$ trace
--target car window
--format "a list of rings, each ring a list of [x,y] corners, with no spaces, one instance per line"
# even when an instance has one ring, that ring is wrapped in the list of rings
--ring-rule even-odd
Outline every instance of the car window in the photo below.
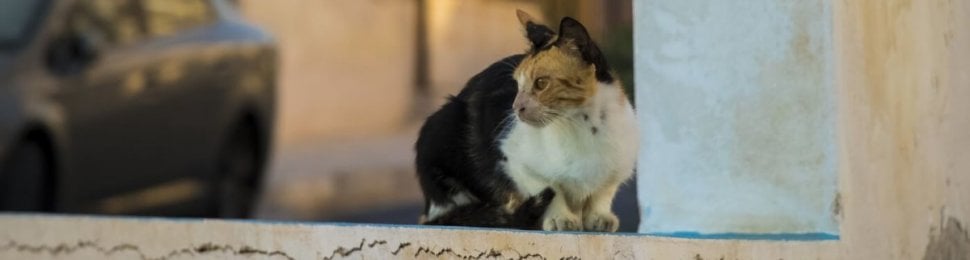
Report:
[[[115,45],[123,45],[132,43],[144,38],[144,26],[141,13],[136,1],[120,0],[83,0],[78,3],[69,15],[68,26],[75,32],[100,44]]]
[[[211,23],[215,18],[214,11],[207,0],[144,0],[142,3],[147,15],[147,26],[151,35],[157,37],[171,35],[178,31],[196,27]]]
[[[7,46],[19,41],[22,39],[32,21],[33,16],[37,15],[36,11],[43,3],[43,1],[27,0],[4,0],[0,2],[0,46]]]

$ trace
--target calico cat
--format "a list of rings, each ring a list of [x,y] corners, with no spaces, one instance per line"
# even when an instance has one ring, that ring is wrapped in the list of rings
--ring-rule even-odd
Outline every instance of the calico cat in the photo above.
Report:
[[[526,12],[516,11],[531,46],[525,54],[515,55],[500,60],[473,77],[460,92],[427,119],[416,142],[416,168],[426,204],[422,218],[423,224],[484,226],[552,230],[580,230],[614,232],[620,225],[610,209],[618,186],[632,176],[639,142],[634,110],[599,49],[579,22],[569,17],[561,19],[558,34],[548,27],[537,23]]]

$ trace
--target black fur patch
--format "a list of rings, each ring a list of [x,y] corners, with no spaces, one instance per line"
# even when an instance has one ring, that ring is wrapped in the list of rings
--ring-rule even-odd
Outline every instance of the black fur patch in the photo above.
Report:
[[[555,34],[553,30],[546,26],[532,22],[528,22],[526,26],[526,36],[530,43],[531,47],[531,52],[533,53],[537,52],[551,40]]]
[[[511,107],[518,90],[517,84],[512,75],[515,68],[523,60],[523,55],[516,55],[500,60],[472,78],[458,95],[453,97],[435,113],[428,117],[420,132],[415,146],[416,152],[415,164],[419,181],[426,200],[425,213],[427,215],[431,202],[440,205],[453,205],[452,197],[460,193],[466,193],[484,205],[503,205],[510,199],[507,194],[517,194],[517,188],[497,163],[505,157],[498,147],[498,141],[503,138],[504,129],[514,124],[516,120],[505,120],[512,114]]]
[[[598,81],[605,83],[612,83],[614,80],[611,70],[604,56],[598,47],[590,37],[587,31],[583,25],[571,17],[564,17],[561,21],[559,31],[559,37],[554,45],[561,46],[570,43],[574,44],[578,47],[584,61],[595,65],[596,69],[596,77]]]
[[[541,229],[541,218],[550,203],[555,196],[555,192],[551,188],[546,188],[543,192],[530,198],[521,204],[511,213],[507,213],[503,204],[485,203],[474,203],[458,207],[439,217],[424,224],[427,225],[464,226],[511,228],[534,230]]]

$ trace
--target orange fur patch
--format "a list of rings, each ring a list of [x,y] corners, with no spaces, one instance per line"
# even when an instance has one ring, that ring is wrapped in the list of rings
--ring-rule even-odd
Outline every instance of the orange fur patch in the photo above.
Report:
[[[524,82],[520,82],[525,93],[531,98],[535,99],[543,106],[550,109],[562,109],[580,107],[596,93],[597,87],[594,66],[583,61],[574,50],[560,48],[556,46],[552,46],[545,50],[537,53],[524,59],[516,70],[516,75],[520,75]],[[534,88],[535,80],[544,77],[550,80],[546,89],[539,90]]]

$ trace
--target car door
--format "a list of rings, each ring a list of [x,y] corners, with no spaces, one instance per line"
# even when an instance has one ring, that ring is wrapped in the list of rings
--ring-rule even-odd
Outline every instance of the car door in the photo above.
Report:
[[[90,49],[91,61],[82,63],[77,69],[55,71],[63,81],[56,97],[63,106],[68,139],[66,164],[65,191],[75,200],[64,203],[67,211],[120,213],[151,200],[143,197],[139,200],[137,191],[165,181],[164,159],[158,158],[159,150],[166,148],[167,133],[160,131],[165,124],[157,114],[161,101],[157,95],[161,87],[158,77],[158,53],[145,45],[147,37],[143,11],[139,1],[117,0],[79,0],[66,13],[64,35],[82,43],[78,49]]]
[[[218,78],[223,81],[233,81],[229,78],[221,77],[219,67],[215,65],[221,62],[220,54],[212,51],[216,49],[217,44],[210,40],[211,28],[216,22],[215,12],[207,0],[141,0],[145,12],[146,30],[151,39],[149,43],[161,56],[157,65],[158,77],[158,84],[162,86],[157,93],[160,101],[156,116],[166,123],[161,126],[168,135],[167,148],[158,151],[178,151],[157,155],[170,160],[166,162],[167,171],[201,183],[210,171],[215,159],[215,147],[218,140],[214,140],[213,133],[218,132],[219,123],[215,113],[219,113],[225,99],[207,79]]]

